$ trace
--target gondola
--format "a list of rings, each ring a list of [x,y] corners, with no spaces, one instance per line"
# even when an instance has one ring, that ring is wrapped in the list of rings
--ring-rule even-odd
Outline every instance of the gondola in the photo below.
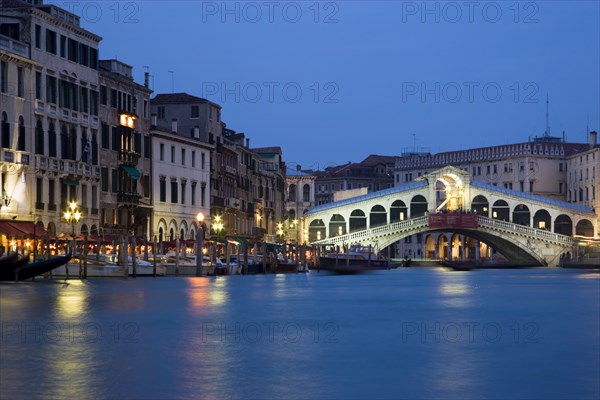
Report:
[[[6,258],[10,260],[3,259],[0,263],[0,281],[23,281],[45,273],[65,264],[71,259],[70,253],[69,255],[51,258],[47,260],[37,261],[32,263],[28,263],[28,257],[17,258],[13,260],[10,256]]]

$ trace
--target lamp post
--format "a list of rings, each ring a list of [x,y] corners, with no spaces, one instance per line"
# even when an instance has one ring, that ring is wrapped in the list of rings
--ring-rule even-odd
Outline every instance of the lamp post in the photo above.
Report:
[[[81,213],[77,206],[77,202],[71,202],[68,209],[64,214],[65,219],[72,227],[72,235],[71,250],[71,254],[73,254],[75,245],[75,226],[81,218]]]
[[[202,227],[202,223],[204,219],[204,215],[200,212],[196,215],[196,218],[199,223],[196,236],[196,276],[198,277],[202,276],[202,268],[203,254],[202,250],[204,238],[204,232]]]

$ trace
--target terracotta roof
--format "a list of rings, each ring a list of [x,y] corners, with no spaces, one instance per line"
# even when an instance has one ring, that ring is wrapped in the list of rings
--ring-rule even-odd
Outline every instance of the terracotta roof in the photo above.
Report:
[[[157,94],[151,101],[152,104],[177,104],[200,103],[210,103],[220,108],[221,106],[206,99],[194,96],[187,93],[170,93],[166,94]]]
[[[282,152],[281,147],[277,146],[272,146],[274,147],[268,147],[256,148],[250,149],[255,153],[260,154],[269,153],[273,153],[280,154],[281,156]]]
[[[371,154],[360,163],[361,164],[367,166],[371,166],[373,165],[382,163],[383,164],[394,164],[399,156],[388,156]]]

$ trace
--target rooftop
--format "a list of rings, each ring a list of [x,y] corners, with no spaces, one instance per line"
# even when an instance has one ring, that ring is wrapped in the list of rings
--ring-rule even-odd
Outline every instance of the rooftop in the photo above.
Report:
[[[158,94],[150,101],[154,104],[179,104],[202,103],[209,103],[221,109],[221,106],[206,99],[191,95],[187,93],[169,93],[167,94]]]

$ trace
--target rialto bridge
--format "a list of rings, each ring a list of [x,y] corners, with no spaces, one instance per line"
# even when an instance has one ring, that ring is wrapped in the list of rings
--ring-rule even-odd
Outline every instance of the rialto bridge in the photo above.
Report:
[[[351,245],[356,243],[375,246],[382,250],[407,236],[429,232],[445,232],[451,236],[441,235],[448,243],[435,243],[433,254],[434,258],[452,258],[452,235],[471,238],[477,242],[475,251],[479,257],[480,242],[498,251],[508,260],[515,263],[558,266],[561,254],[572,252],[577,237],[590,238],[598,236],[599,219],[592,210],[582,206],[536,195],[506,189],[471,180],[468,172],[449,166],[418,178],[410,183],[352,198],[315,207],[304,216],[304,226],[311,244]]]

